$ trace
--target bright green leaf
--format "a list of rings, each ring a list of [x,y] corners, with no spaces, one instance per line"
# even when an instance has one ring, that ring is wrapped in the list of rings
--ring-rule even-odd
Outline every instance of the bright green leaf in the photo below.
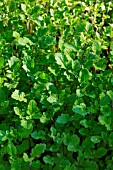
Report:
[[[99,136],[92,136],[91,139],[92,142],[95,143],[99,143],[101,139],[101,137]]]
[[[37,104],[34,100],[30,100],[29,105],[28,103],[28,108],[27,112],[30,116],[31,115],[37,112]]]
[[[32,160],[35,159],[31,157],[30,159],[26,153],[24,153],[23,156],[24,161],[27,162],[32,162]]]
[[[25,119],[21,120],[21,125],[26,129],[31,129],[33,125],[32,122],[33,124],[32,120],[23,120]]]
[[[15,155],[17,152],[16,146],[10,141],[9,140],[7,147],[7,153],[10,155]]]
[[[19,39],[20,38],[20,34],[18,32],[14,31],[13,32],[13,37],[16,37],[14,38]]]

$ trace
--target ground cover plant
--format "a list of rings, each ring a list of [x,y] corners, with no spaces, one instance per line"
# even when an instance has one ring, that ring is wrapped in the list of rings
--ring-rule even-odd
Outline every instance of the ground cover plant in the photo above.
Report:
[[[112,1],[94,0],[85,0],[81,1],[67,0],[17,0],[1,0],[0,3],[0,170],[78,170],[113,170],[113,11],[113,5]]]

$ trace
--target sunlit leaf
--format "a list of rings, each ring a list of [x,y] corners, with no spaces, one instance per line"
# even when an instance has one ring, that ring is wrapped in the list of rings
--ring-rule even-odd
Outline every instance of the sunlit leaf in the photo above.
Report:
[[[25,93],[24,92],[20,92],[20,91],[16,89],[12,94],[11,97],[16,100],[21,101],[27,102],[27,99],[25,97]]]

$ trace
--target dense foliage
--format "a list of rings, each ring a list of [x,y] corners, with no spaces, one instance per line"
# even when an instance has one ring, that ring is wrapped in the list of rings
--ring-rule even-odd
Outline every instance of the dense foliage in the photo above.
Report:
[[[0,170],[78,170],[113,170],[113,11],[113,5],[112,1],[92,0],[84,0],[80,1],[68,0],[37,0],[1,0],[0,3],[0,90]]]

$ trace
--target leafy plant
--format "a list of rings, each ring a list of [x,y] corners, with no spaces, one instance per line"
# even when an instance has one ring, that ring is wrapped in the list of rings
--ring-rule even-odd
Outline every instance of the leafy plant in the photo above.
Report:
[[[1,0],[0,5],[0,96],[0,170],[22,170],[20,169],[28,170],[46,169],[53,170],[84,170],[113,169],[112,157],[113,137],[113,118],[112,114],[113,108],[113,90],[112,92],[113,81],[113,5],[112,1],[94,1],[85,0],[81,1],[63,0],[59,1],[47,0],[21,0],[17,1],[11,0]]]

